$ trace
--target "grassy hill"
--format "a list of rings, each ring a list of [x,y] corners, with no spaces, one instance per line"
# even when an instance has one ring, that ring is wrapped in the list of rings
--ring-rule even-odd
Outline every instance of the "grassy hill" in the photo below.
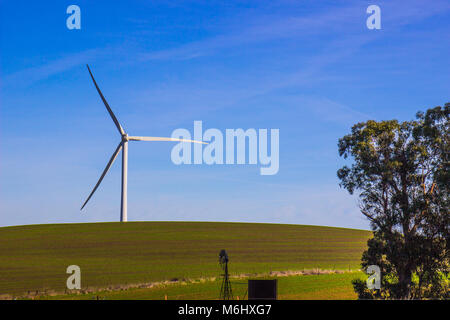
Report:
[[[103,223],[35,225],[0,228],[0,294],[20,294],[43,289],[64,291],[67,277],[66,267],[73,264],[80,266],[82,287],[87,288],[142,283],[167,280],[194,279],[219,275],[218,254],[221,249],[226,249],[230,257],[229,267],[231,274],[262,273],[273,271],[298,270],[315,268],[345,270],[359,268],[361,255],[371,234],[369,231],[329,227],[273,224],[194,222],[130,222],[126,223]]]

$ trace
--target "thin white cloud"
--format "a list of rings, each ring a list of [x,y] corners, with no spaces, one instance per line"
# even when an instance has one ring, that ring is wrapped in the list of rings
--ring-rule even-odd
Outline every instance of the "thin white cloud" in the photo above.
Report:
[[[100,55],[102,51],[101,49],[92,49],[72,54],[71,54],[43,65],[29,68],[18,71],[3,77],[2,85],[18,86],[25,85],[44,79],[56,74],[72,69],[73,67],[88,63]]]
[[[344,44],[359,32],[364,31],[364,27],[360,28],[356,27],[364,21],[365,14],[363,5],[358,2],[352,2],[352,4],[342,8],[333,8],[321,13],[301,17],[273,18],[266,16],[255,18],[251,26],[243,26],[243,30],[229,34],[225,34],[189,43],[173,48],[150,52],[137,52],[131,53],[123,51],[120,55],[123,59],[137,63],[154,60],[174,59],[179,60],[191,59],[213,54],[223,49],[255,43],[285,38],[318,35],[316,34],[336,35],[343,39]],[[115,47],[90,49],[60,58],[40,66],[27,68],[2,77],[2,85],[26,85],[68,70],[78,65],[87,63],[100,57],[121,52],[122,43]],[[434,0],[431,5],[430,1],[417,0],[419,1],[399,2],[385,1],[378,4],[382,7],[383,21],[391,28],[396,28],[416,22],[450,10],[450,2],[443,0]],[[322,55],[317,58],[323,59],[327,58]]]
[[[363,32],[368,33],[365,28],[366,6],[360,2],[352,2],[349,6],[347,2],[346,7],[329,9],[323,12],[301,17],[282,17],[284,18],[265,16],[253,19],[253,25],[243,25],[243,29],[233,33],[220,35],[202,40],[189,43],[173,48],[139,54],[139,61],[171,59],[180,60],[190,59],[212,54],[223,49],[284,38],[317,36],[319,34],[334,35],[345,37]],[[378,4],[382,9],[382,22],[388,29],[393,30],[406,25],[411,25],[419,21],[450,10],[450,2],[443,0],[436,0],[431,3],[424,0],[401,2],[384,1]]]

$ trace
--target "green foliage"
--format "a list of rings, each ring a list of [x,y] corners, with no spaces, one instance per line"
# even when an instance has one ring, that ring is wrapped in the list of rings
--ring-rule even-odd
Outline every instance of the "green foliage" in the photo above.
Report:
[[[370,265],[379,265],[383,277],[380,290],[369,291],[363,281],[353,281],[354,289],[362,299],[376,298],[395,299],[447,298],[449,290],[448,282],[449,266],[449,203],[448,192],[449,170],[449,118],[450,102],[443,107],[437,107],[429,110],[425,113],[418,112],[416,121],[399,122],[395,120],[387,121],[369,121],[354,125],[351,134],[345,136],[339,140],[339,154],[345,158],[351,157],[355,160],[351,167],[345,166],[337,172],[341,187],[347,189],[352,195],[356,190],[359,194],[361,211],[370,221],[375,236],[368,241],[368,250],[363,253],[362,266],[364,270]]]

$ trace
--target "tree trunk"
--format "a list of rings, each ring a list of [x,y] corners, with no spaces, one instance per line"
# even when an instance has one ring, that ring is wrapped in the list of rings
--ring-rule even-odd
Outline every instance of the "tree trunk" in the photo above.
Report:
[[[399,297],[397,298],[404,300],[411,299],[411,288],[412,274],[410,270],[404,270],[400,272],[399,273]]]

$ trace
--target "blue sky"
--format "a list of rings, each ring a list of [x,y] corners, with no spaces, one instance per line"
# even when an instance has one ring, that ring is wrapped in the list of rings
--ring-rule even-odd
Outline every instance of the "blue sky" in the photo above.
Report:
[[[447,103],[450,84],[450,3],[446,1],[243,1],[125,1],[120,3],[103,1],[43,1],[28,3],[20,1],[0,1],[0,226],[44,223],[118,221],[120,202],[120,160],[116,162],[83,212],[79,210],[119,141],[117,132],[93,86],[84,64],[89,63],[102,90],[122,125],[131,135],[168,136],[177,128],[193,129],[193,120],[202,120],[204,128],[280,128],[280,170],[276,176],[261,176],[256,165],[174,165],[169,158],[173,143],[129,143],[129,220],[241,221],[325,225],[368,229],[368,223],[358,211],[357,199],[339,188],[335,171],[345,163],[338,157],[337,140],[348,133],[352,124],[370,119],[412,119],[417,111]],[[81,30],[68,30],[66,9],[71,3],[81,7]],[[366,9],[371,3],[381,7],[381,30],[368,30]]]

